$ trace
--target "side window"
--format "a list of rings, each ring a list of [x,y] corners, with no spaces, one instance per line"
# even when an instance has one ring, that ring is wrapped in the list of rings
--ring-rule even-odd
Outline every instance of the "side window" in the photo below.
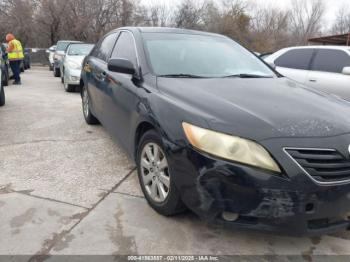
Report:
[[[324,49],[320,49],[317,53],[313,63],[312,70],[317,71],[330,72],[337,73],[341,73],[344,67],[350,67],[350,57],[346,52],[339,50]]]
[[[104,39],[99,46],[99,48],[95,50],[94,51],[94,56],[102,60],[107,62],[107,61],[109,58],[116,41],[117,37],[118,34],[114,33],[105,37]]]
[[[278,58],[277,58],[275,62],[276,66],[281,67],[296,69],[307,70],[309,69],[310,62],[313,55],[314,49],[294,49],[296,50],[291,50],[282,55]]]
[[[133,37],[130,33],[126,32],[122,32],[113,51],[112,56],[114,58],[122,58],[130,60],[136,67],[137,65],[137,57],[135,49],[135,45]]]

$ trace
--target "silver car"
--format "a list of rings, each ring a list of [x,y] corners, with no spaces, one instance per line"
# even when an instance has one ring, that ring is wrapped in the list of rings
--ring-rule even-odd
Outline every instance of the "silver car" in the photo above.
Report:
[[[305,85],[327,93],[336,95],[342,98],[350,101],[350,46],[302,46],[300,47],[296,47],[286,48],[279,51],[266,58],[265,61],[276,66],[276,70],[283,75],[289,78]]]
[[[49,57],[49,70],[52,71],[53,71],[54,65],[54,55],[56,50],[56,46],[51,46],[46,52],[48,53]]]
[[[67,48],[70,44],[75,43],[80,43],[82,42],[74,41],[69,41],[65,40],[63,41],[59,41],[57,42],[56,49],[54,55],[54,63],[53,68],[54,76],[57,77],[61,77],[61,70],[62,62],[66,53]]]
[[[65,91],[70,92],[75,91],[75,87],[80,85],[82,65],[84,58],[90,53],[94,46],[95,45],[89,44],[70,44],[67,49],[66,54],[63,60],[62,65],[62,75],[64,87]]]

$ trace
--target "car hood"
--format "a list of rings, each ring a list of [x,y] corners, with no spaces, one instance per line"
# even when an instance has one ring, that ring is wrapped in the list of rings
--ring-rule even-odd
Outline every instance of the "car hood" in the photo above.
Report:
[[[256,79],[240,79],[236,78],[218,79],[190,79],[158,78],[158,87],[162,93],[180,106],[190,111],[188,115],[183,117],[183,121],[191,121],[198,117],[207,122],[208,128],[222,132],[252,139],[257,141],[271,138],[288,137],[327,137],[350,133],[350,103],[337,97],[325,94],[298,84],[286,78]]]

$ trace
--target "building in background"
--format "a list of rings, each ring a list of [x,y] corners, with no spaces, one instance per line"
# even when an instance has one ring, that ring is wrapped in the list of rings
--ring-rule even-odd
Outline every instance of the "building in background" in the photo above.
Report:
[[[346,34],[334,35],[315,38],[309,39],[310,46],[311,45],[333,45],[350,46],[350,32]]]

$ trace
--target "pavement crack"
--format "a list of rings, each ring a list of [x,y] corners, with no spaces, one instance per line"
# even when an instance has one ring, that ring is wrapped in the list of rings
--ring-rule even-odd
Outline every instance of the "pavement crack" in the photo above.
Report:
[[[59,233],[54,233],[52,238],[45,241],[43,245],[41,250],[35,255],[31,257],[28,261],[29,262],[42,262],[50,258],[51,256],[49,255],[52,249],[57,245],[63,245],[61,244],[65,242],[66,237],[70,235],[73,230],[94,210],[110,195],[115,191],[119,188],[118,187],[130,177],[136,169],[137,168],[133,168],[127,175],[114,186],[103,195],[91,208],[87,209],[87,211],[78,215],[77,214],[78,221],[67,230],[65,230]]]
[[[140,196],[126,193],[118,192],[113,192],[113,194],[117,194],[131,197],[135,198],[144,199],[146,199],[142,196]]]

